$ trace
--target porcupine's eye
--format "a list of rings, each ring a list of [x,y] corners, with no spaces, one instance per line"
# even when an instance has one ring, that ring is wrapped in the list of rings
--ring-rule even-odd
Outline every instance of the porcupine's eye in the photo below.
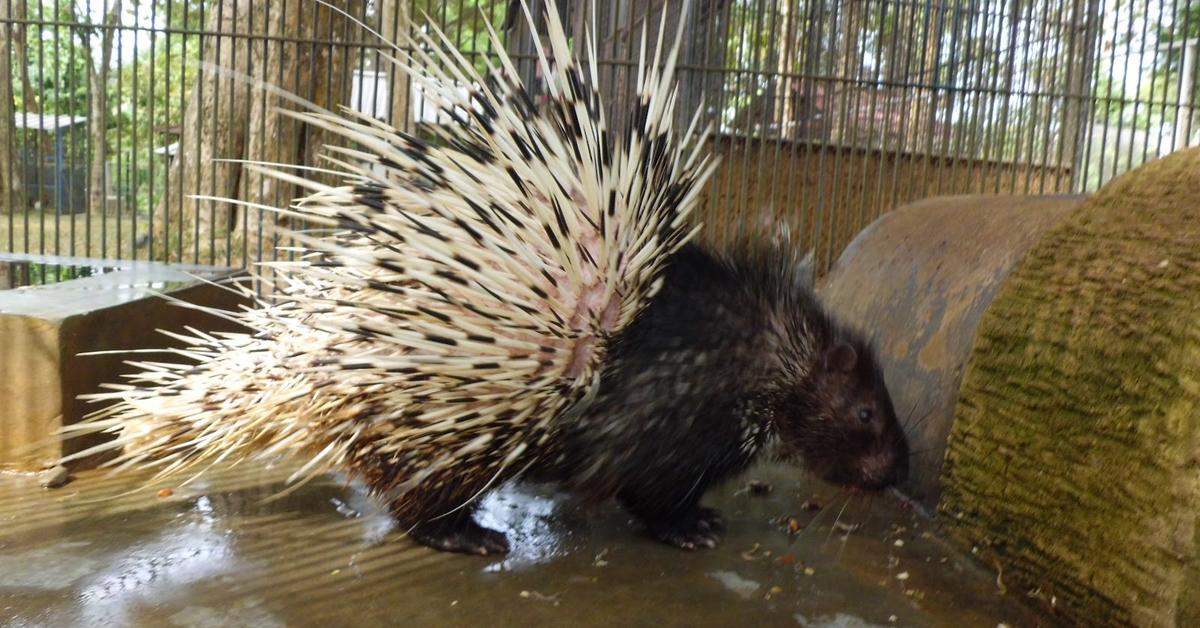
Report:
[[[861,408],[858,412],[858,416],[859,420],[863,423],[870,423],[874,415],[872,411],[868,408]]]

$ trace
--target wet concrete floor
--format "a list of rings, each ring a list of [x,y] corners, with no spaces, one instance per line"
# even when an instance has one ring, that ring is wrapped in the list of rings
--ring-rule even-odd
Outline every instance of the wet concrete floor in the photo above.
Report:
[[[719,549],[687,553],[645,540],[614,505],[586,512],[550,491],[535,488],[505,489],[489,497],[482,513],[485,524],[507,530],[514,548],[507,558],[488,558],[436,553],[412,544],[356,486],[320,480],[276,501],[265,501],[280,490],[288,470],[239,467],[165,495],[158,492],[171,482],[145,485],[145,476],[108,478],[101,472],[85,472],[66,487],[47,491],[29,477],[0,475],[0,624],[10,626],[529,626],[818,626],[848,628],[866,626],[1034,626],[1048,623],[1001,591],[996,579],[950,551],[922,516],[892,496],[848,500],[838,489],[801,480],[791,468],[767,465],[705,500],[725,513],[728,531]],[[744,488],[749,479],[765,481],[774,489],[766,496],[753,495]],[[779,520],[791,516],[806,527],[793,538]]]

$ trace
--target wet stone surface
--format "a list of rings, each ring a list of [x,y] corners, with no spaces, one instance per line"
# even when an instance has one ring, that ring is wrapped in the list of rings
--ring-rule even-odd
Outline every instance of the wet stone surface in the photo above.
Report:
[[[150,625],[155,626],[477,626],[481,625],[682,626],[1030,626],[1047,623],[998,589],[996,579],[951,553],[932,533],[929,521],[891,496],[848,498],[836,488],[796,480],[793,469],[762,467],[705,500],[725,513],[728,531],[719,549],[688,553],[650,542],[612,505],[585,511],[550,490],[535,487],[507,488],[488,498],[480,520],[509,534],[514,552],[500,559],[441,554],[413,545],[357,486],[330,478],[273,501],[265,501],[280,490],[287,469],[237,468],[186,487],[86,471],[61,490],[41,489],[36,477],[0,475],[0,626]],[[750,479],[770,484],[771,491],[745,490]],[[787,532],[788,518],[801,530],[793,536]]]

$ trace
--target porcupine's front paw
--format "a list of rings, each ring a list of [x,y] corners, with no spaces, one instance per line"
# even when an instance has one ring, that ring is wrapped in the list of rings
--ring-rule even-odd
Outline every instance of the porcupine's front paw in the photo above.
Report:
[[[442,551],[481,555],[502,555],[507,553],[510,548],[506,535],[498,531],[483,527],[469,517],[447,523],[433,522],[416,526],[408,533],[411,539],[425,546]]]
[[[683,517],[667,521],[655,521],[647,524],[648,533],[658,541],[686,550],[693,550],[701,548],[715,548],[720,540],[720,534],[724,529],[724,524],[719,512],[715,509],[698,507]]]

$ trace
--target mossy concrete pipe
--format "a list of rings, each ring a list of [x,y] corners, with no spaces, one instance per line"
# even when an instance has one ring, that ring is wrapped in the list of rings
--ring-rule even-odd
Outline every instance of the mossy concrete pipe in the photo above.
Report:
[[[1042,237],[1005,281],[981,320],[960,390],[945,461],[939,514],[950,537],[988,564],[1000,566],[1009,591],[1035,595],[1054,608],[1064,624],[1095,626],[1200,626],[1200,149],[1187,149],[1148,164],[1109,183]]]
[[[850,244],[818,288],[824,300],[837,317],[866,331],[874,339],[898,413],[908,425],[913,453],[911,479],[903,490],[928,508],[934,508],[940,492],[940,471],[963,370],[973,343],[978,323],[1005,278],[1037,240],[1084,200],[1077,196],[956,196],[929,199],[899,208],[875,221]]]

